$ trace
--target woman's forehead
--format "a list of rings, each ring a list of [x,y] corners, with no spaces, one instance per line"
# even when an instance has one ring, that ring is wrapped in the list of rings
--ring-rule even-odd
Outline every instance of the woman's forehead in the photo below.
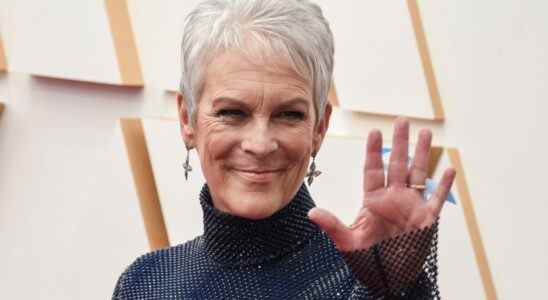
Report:
[[[259,60],[245,56],[235,51],[224,52],[216,56],[209,64],[205,75],[205,90],[209,89],[238,88],[242,89],[249,88],[262,84],[272,85],[282,89],[294,89],[299,91],[303,94],[307,94],[311,93],[312,87],[310,83],[296,72],[288,62],[281,59],[272,58],[267,60]]]
[[[274,53],[258,53],[241,50],[232,49],[223,51],[215,55],[209,62],[206,73],[206,78],[212,76],[230,76],[236,74],[249,74],[276,77],[287,77],[309,85],[309,81],[302,73],[291,61],[282,55],[278,55]]]

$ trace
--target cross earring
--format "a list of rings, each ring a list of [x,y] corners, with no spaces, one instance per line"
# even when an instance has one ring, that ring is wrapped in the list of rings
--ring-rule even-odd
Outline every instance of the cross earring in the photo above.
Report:
[[[183,164],[185,180],[188,180],[188,175],[192,170],[192,168],[189,162],[189,156],[190,150],[187,145],[186,150],[187,150],[185,163]]]
[[[321,171],[316,169],[315,158],[316,154],[312,154],[313,160],[310,166],[309,171],[306,176],[307,178],[308,176],[307,182],[310,187],[313,182],[314,178],[317,177],[323,173]]]

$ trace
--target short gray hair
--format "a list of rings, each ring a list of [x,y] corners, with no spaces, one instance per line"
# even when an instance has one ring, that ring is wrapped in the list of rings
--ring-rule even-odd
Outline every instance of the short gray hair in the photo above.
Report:
[[[281,55],[299,75],[308,80],[313,86],[314,107],[317,121],[322,117],[326,106],[331,85],[334,65],[334,39],[328,23],[324,17],[320,7],[308,0],[205,0],[186,17],[181,48],[182,72],[180,84],[180,91],[184,96],[189,118],[193,121],[198,99],[201,95],[204,83],[204,74],[211,59],[222,50],[236,49],[248,54],[243,41],[249,37],[259,45],[259,51],[267,51],[271,54]]]

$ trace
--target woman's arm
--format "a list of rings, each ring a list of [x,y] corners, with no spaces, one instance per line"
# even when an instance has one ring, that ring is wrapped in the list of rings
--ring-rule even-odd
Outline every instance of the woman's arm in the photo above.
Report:
[[[368,294],[364,299],[439,299],[439,292],[437,284],[437,239],[438,221],[429,227],[400,235],[377,244],[365,250],[343,252],[343,256],[356,277],[366,288]]]

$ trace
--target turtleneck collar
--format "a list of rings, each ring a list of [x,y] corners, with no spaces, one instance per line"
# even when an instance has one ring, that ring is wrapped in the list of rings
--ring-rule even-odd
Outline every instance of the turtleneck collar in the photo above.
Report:
[[[299,248],[312,237],[314,232],[319,232],[318,227],[310,221],[307,215],[308,211],[315,206],[304,183],[289,204],[268,218],[257,220],[252,220],[231,215],[217,210],[213,205],[209,189],[206,183],[202,189],[200,196],[200,200],[204,216],[204,238],[206,250],[209,256],[219,263],[229,266],[242,266],[262,264],[283,256]]]

